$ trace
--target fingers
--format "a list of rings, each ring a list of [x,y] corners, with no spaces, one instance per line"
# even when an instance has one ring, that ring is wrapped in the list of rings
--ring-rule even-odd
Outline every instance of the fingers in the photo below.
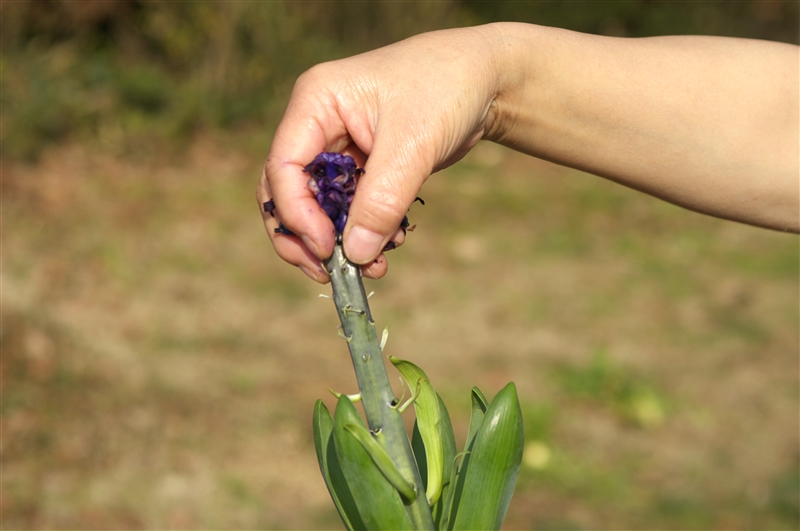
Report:
[[[472,61],[462,60],[453,66],[453,58],[465,57],[463,52],[435,54],[424,69],[429,75],[419,74],[421,53],[430,51],[433,39],[445,39],[441,35],[420,38],[348,59],[315,66],[298,79],[285,115],[277,130],[267,159],[262,200],[273,200],[280,218],[264,218],[268,229],[281,221],[295,236],[270,234],[277,251],[285,260],[308,269],[313,259],[323,260],[331,255],[336,238],[333,226],[307,186],[309,176],[301,170],[321,151],[349,153],[367,171],[359,180],[343,236],[345,254],[352,261],[362,265],[366,276],[379,277],[386,273],[386,262],[381,252],[390,240],[400,245],[404,236],[394,236],[423,183],[434,170],[448,164],[466,152],[482,134],[482,110],[488,104],[471,88],[475,83],[456,83],[474,70]],[[422,81],[436,76],[449,80],[444,85]],[[415,72],[410,77],[402,72]]]
[[[365,133],[365,121],[352,113],[347,113],[347,124],[340,114],[341,106],[326,100],[324,88],[316,85],[317,76],[306,76],[299,80],[286,113],[276,132],[265,167],[263,196],[273,200],[281,221],[296,237],[279,238],[270,235],[280,255],[288,261],[308,268],[308,262],[294,246],[298,241],[304,244],[313,257],[323,260],[331,255],[336,237],[333,226],[307,186],[309,176],[301,170],[321,151],[338,151],[353,156],[360,166],[365,165],[366,174],[361,177],[350,211],[350,219],[344,233],[345,254],[354,262],[365,266],[369,276],[384,276],[385,268],[374,262],[386,244],[393,236],[424,180],[430,174],[432,164],[417,153],[422,142],[408,131],[392,131],[393,136],[376,145],[371,141],[382,136],[379,130],[374,135]],[[369,157],[354,143],[353,138],[360,140],[360,146],[371,150]],[[392,130],[390,119],[388,129]]]
[[[384,254],[382,252],[375,260],[365,265],[361,266],[362,275],[368,278],[375,279],[380,279],[388,272],[388,262]]]
[[[277,209],[271,212],[265,211],[264,204],[273,199],[266,176],[266,172],[262,170],[262,175],[256,190],[256,197],[266,231],[272,242],[276,252],[282,259],[293,265],[297,266],[308,276],[317,282],[324,283],[329,281],[328,275],[319,259],[309,248],[302,237],[288,235],[281,233],[276,233],[276,229],[283,223],[280,213]]]
[[[307,184],[309,175],[302,170],[319,153],[325,151],[341,151],[351,143],[347,130],[336,112],[335,105],[326,100],[327,94],[323,86],[319,86],[319,77],[306,74],[298,80],[286,112],[276,131],[265,166],[264,178],[284,225],[297,235],[316,258],[324,259],[332,255],[335,239],[334,226],[319,206]]]
[[[343,235],[343,243],[346,257],[357,264],[368,264],[376,259],[388,241],[393,240],[397,244],[401,244],[405,234],[399,231],[402,236],[397,236],[398,228],[424,182],[432,172],[433,164],[428,156],[420,150],[418,141],[406,141],[404,146],[391,139],[384,141],[382,137],[376,134],[377,141],[366,163],[365,174],[360,178],[357,191],[352,202],[348,222]]]
[[[275,232],[283,222],[280,213],[277,209],[271,212],[266,212],[263,205],[273,199],[264,170],[262,175],[256,190],[256,198],[265,228],[276,252],[283,260],[298,267],[310,278],[322,284],[329,283],[330,279],[324,266],[318,258],[314,255],[305,242],[305,238]],[[381,279],[388,271],[388,262],[382,252],[378,257],[362,266],[362,273],[366,278]],[[401,246],[405,239],[405,233],[401,230],[397,230],[391,240],[396,248]]]

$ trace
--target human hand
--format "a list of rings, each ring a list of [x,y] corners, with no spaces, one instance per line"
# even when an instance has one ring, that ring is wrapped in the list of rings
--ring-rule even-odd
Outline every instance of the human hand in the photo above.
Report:
[[[400,246],[405,236],[399,225],[428,175],[461,159],[492,127],[494,99],[498,91],[498,78],[493,53],[498,35],[491,25],[422,34],[378,50],[313,67],[298,79],[284,116],[274,137],[256,193],[259,206],[272,198],[276,207],[274,216],[261,210],[266,230],[279,256],[322,284],[330,280],[320,261],[331,256],[335,242],[334,227],[307,187],[308,175],[301,170],[321,151],[335,151],[353,156],[366,173],[360,178],[343,235],[344,250],[350,260],[361,265],[364,276],[380,279],[389,268],[382,250],[390,239]],[[281,222],[295,235],[274,232]]]

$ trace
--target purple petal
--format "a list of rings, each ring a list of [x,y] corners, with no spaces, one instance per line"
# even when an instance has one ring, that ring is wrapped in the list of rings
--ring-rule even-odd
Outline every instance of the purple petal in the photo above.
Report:
[[[358,168],[356,162],[352,157],[338,153],[322,152],[310,163],[303,170],[311,175],[308,186],[310,190],[314,193],[318,203],[333,222],[337,232],[341,233],[346,223],[350,205],[355,191],[357,178],[365,172]]]

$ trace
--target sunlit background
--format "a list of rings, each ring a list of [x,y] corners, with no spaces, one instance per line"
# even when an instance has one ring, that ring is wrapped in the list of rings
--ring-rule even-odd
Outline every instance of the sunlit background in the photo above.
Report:
[[[613,2],[143,2],[4,1],[0,4],[2,55],[2,388],[2,529],[341,529],[317,467],[309,422],[316,398],[335,404],[326,388],[355,393],[355,381],[332,303],[316,296],[328,292],[273,255],[253,197],[256,180],[296,75],[318,62],[361,52],[427,30],[512,19],[610,35],[713,34],[798,42],[798,2],[671,2],[630,0]],[[391,257],[388,277],[370,284],[375,320],[391,329],[387,352],[423,366],[448,404],[460,442],[466,434],[470,387],[477,384],[490,397],[511,379],[517,383],[527,429],[524,462],[506,529],[795,529],[800,528],[798,238],[704,217],[572,170],[482,143],[464,161],[430,179],[409,215],[418,228]]]

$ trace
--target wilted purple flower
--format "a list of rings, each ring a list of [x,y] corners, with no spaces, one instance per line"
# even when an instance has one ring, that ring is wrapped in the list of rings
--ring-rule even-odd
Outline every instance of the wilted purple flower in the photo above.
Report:
[[[332,221],[337,234],[341,235],[346,224],[350,206],[354,195],[358,179],[364,172],[351,156],[330,152],[322,152],[302,170],[311,175],[307,183],[308,187],[314,194],[319,204]],[[263,203],[264,212],[275,215],[275,205],[273,199]],[[288,235],[295,235],[281,222],[274,232]],[[399,228],[405,231],[413,231],[415,226],[409,226],[408,218],[404,217]],[[385,245],[384,251],[393,250],[396,245],[392,240]],[[418,197],[414,201],[420,201],[424,206],[424,201]]]
[[[311,175],[308,182],[309,189],[314,193],[319,204],[333,222],[336,232],[341,234],[344,229],[357,182],[358,177],[363,174],[364,170],[359,168],[352,157],[338,153],[322,152],[303,170]]]

